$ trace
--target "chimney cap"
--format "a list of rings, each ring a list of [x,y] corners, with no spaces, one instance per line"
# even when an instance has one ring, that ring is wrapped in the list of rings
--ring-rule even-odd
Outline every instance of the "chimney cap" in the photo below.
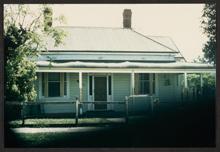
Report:
[[[131,9],[124,9],[124,13],[127,13],[125,12],[130,13],[131,13]]]

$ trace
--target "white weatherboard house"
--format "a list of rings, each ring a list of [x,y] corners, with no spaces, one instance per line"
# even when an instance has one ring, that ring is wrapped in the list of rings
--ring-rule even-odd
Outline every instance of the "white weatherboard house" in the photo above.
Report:
[[[48,51],[42,52],[37,62],[37,74],[38,78],[36,87],[38,91],[37,101],[45,102],[68,101],[75,101],[77,96],[80,102],[124,102],[126,96],[132,96],[140,97],[140,100],[144,100],[139,106],[134,103],[133,106],[137,108],[146,108],[148,101],[148,97],[158,97],[160,102],[181,102],[184,91],[188,88],[187,79],[187,73],[215,73],[215,68],[211,65],[206,64],[190,63],[186,62],[173,41],[169,37],[157,36],[150,36],[144,35],[135,31],[131,28],[131,10],[125,9],[123,13],[123,28],[84,27],[61,27],[67,34],[64,40],[64,44],[57,47],[51,46],[52,42],[48,41]],[[59,104],[45,104],[42,108],[43,112],[48,113],[58,113],[75,112],[74,106],[70,103]],[[114,104],[88,104],[83,107],[82,111],[107,110],[120,111],[124,107]]]

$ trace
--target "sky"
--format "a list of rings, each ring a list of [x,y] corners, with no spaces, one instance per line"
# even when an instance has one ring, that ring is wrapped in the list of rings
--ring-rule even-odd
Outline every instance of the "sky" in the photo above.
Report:
[[[65,16],[66,23],[59,24],[54,21],[53,26],[78,26],[101,27],[116,27],[123,28],[123,19],[122,14],[124,9],[131,9],[132,13],[132,28],[136,31],[145,35],[162,36],[167,36],[171,37],[187,61],[191,62],[199,56],[203,56],[202,49],[204,44],[207,40],[206,36],[203,33],[201,26],[201,22],[202,10],[205,4],[56,4],[52,5],[54,18],[61,15]]]

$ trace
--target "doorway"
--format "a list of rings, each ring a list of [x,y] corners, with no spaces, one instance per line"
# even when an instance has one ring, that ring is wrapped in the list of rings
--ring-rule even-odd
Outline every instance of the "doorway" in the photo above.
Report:
[[[107,77],[105,76],[95,76],[94,79],[94,101],[97,102],[101,102],[96,104],[95,105],[95,110],[106,110],[107,108]]]

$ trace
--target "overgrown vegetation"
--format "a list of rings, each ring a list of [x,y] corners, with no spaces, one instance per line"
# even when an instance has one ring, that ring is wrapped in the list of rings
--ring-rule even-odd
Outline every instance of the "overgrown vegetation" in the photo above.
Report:
[[[200,82],[201,84],[200,80],[201,82],[200,77],[200,75],[196,74],[189,74],[187,78],[188,79],[188,83],[190,88],[193,89],[197,90],[196,94],[197,94],[202,97],[205,99],[203,100],[209,100],[215,98],[215,90],[216,86],[215,81],[215,76],[213,74],[207,73],[206,73],[202,74],[202,76],[203,86],[201,91],[201,89]]]
[[[34,61],[42,50],[46,50],[46,44],[45,37],[51,37],[54,41],[54,45],[56,46],[60,44],[65,35],[64,31],[63,31],[52,26],[52,10],[50,6],[46,5],[4,5],[4,34],[5,66],[5,101],[34,101],[36,96],[36,92],[34,87],[34,83],[36,79],[36,64]],[[57,21],[61,21],[64,19],[61,17],[53,20]]]
[[[207,73],[203,73],[205,74],[202,74],[203,87],[206,87],[215,88],[215,79],[214,74]],[[190,74],[188,75],[189,87],[195,87],[199,88],[200,86],[200,74]]]
[[[205,34],[207,35],[208,39],[208,40],[204,46],[203,50],[204,54],[204,57],[206,62],[215,64],[216,62],[216,52],[217,48],[216,41],[216,3],[206,3],[203,10],[202,21],[202,27]]]

